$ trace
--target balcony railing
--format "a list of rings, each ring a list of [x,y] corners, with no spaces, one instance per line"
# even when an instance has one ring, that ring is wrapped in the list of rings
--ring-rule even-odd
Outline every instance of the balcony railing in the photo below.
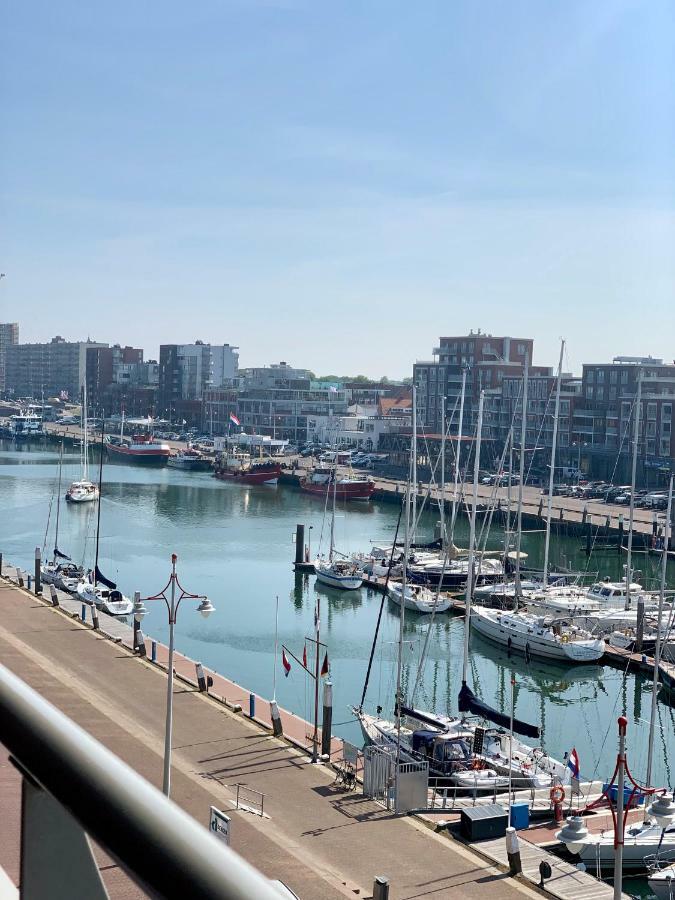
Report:
[[[62,896],[97,898],[108,897],[84,834],[92,836],[150,895],[231,900],[278,900],[279,893],[267,879],[76,724],[71,721],[5,667],[0,665],[0,738],[23,777],[22,802],[21,895],[33,897]]]

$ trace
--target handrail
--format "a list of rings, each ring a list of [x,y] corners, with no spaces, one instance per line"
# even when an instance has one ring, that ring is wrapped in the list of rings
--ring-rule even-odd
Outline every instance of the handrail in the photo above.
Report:
[[[136,879],[160,895],[225,900],[278,900],[279,893],[266,878],[143,778],[6,668],[0,664],[0,740],[23,771],[31,777],[78,821],[86,832],[120,862]]]

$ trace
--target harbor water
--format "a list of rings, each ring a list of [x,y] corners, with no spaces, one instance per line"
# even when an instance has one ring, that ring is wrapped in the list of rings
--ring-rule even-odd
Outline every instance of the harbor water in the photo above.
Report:
[[[310,721],[313,714],[313,685],[294,660],[287,678],[274,651],[276,597],[279,611],[278,639],[301,659],[304,645],[311,660],[316,594],[321,600],[321,638],[326,643],[334,689],[334,731],[359,745],[362,739],[349,707],[359,703],[381,596],[366,589],[343,593],[316,587],[314,577],[293,574],[295,524],[304,523],[312,554],[327,549],[328,531],[322,501],[288,486],[245,487],[215,480],[210,474],[105,464],[99,566],[128,596],[138,589],[144,597],[158,593],[169,579],[171,553],[177,553],[179,581],[188,592],[208,595],[216,610],[207,621],[198,616],[195,603],[184,599],[179,610],[175,641],[179,650],[263,696],[272,696],[275,665],[278,703]],[[622,712],[629,718],[628,755],[634,776],[644,779],[652,680],[603,666],[562,667],[507,654],[475,636],[471,640],[469,683],[485,702],[508,709],[510,675],[515,674],[515,715],[540,726],[546,751],[559,758],[576,746],[583,779],[610,777],[616,756],[616,719]],[[58,452],[54,447],[24,446],[0,443],[0,549],[6,560],[31,570],[36,545],[49,557],[54,544]],[[416,705],[440,712],[456,712],[461,676],[464,624],[461,617],[443,613],[434,624]],[[338,507],[335,542],[341,551],[361,550],[393,540],[398,512],[396,504],[354,503]],[[391,713],[393,707],[399,614],[387,599],[365,707]],[[60,503],[59,548],[84,566],[93,567],[97,504],[70,506]],[[587,559],[579,537],[555,537],[552,542],[552,562],[620,578],[623,560],[615,551]],[[672,788],[675,783],[672,762],[675,752],[675,709],[659,698],[654,783]],[[412,688],[427,624],[426,618],[406,612],[404,667],[407,690]],[[165,604],[151,601],[143,627],[146,635],[164,642],[169,637]],[[61,495],[80,474],[77,451],[65,451]],[[524,534],[523,547],[534,566],[543,557],[543,533]],[[657,577],[658,558],[640,553],[635,564],[647,584]],[[418,540],[431,539],[438,512],[424,514]],[[467,523],[460,521],[455,543],[466,546]],[[495,525],[488,547],[498,548],[503,537]],[[670,587],[675,586],[675,571],[669,571]]]

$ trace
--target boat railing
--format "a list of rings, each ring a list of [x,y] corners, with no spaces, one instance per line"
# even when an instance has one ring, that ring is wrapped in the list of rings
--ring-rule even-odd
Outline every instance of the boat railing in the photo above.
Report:
[[[108,897],[86,836],[93,838],[149,895],[239,900],[255,897],[261,900],[278,900],[277,888],[242,858],[5,667],[0,664],[0,740],[22,778],[21,887],[27,896],[85,896],[98,899]],[[44,850],[58,846],[57,854]]]

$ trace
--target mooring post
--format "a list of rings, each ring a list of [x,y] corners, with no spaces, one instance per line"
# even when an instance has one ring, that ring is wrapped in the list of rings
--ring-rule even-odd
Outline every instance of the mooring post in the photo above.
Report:
[[[1,551],[0,554],[0,577],[3,577],[2,564],[3,566],[3,555]]]
[[[83,623],[86,622],[86,604],[82,603],[81,608],[81,619]]]
[[[50,584],[50,592],[51,602],[54,607],[59,607],[59,602],[57,592],[55,586],[52,584]]]
[[[279,711],[277,701],[273,700],[270,703],[270,712],[274,737],[279,737],[283,735],[283,726]]]
[[[152,663],[157,661],[157,641],[155,640],[151,640],[151,659]]]
[[[332,682],[328,680],[324,681],[323,698],[322,735],[322,746],[321,751],[322,755],[330,757],[331,753],[332,731]]]
[[[99,623],[98,610],[94,602],[91,608],[92,623],[94,630],[99,630]]]
[[[389,879],[385,876],[376,876],[374,882],[372,896],[372,900],[388,900],[389,896]]]
[[[254,693],[249,693],[249,717],[253,720],[255,717],[255,702],[256,698]]]
[[[515,827],[509,825],[506,829],[506,840],[507,858],[509,866],[510,875],[516,875],[522,873],[522,866],[517,833]]]
[[[34,577],[34,586],[35,594],[39,596],[42,592],[41,579],[41,552],[40,547],[36,547],[35,550]]]
[[[297,566],[303,563],[304,555],[304,524],[296,524],[295,551],[295,565]]]

